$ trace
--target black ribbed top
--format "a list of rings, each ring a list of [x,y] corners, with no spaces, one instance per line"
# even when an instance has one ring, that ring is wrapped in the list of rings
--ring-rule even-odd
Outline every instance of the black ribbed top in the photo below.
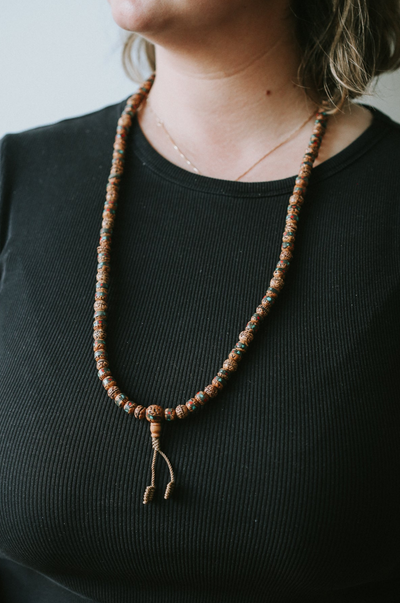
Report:
[[[372,125],[346,149],[314,169],[300,218],[294,255],[282,292],[228,386],[194,416],[165,425],[161,446],[174,466],[177,486],[171,499],[162,499],[169,471],[160,456],[157,461],[157,490],[152,504],[141,503],[145,487],[150,484],[152,451],[149,426],[116,407],[98,380],[92,349],[93,308],[99,231],[117,119],[125,102],[97,112],[2,139],[0,233],[0,600],[8,603],[248,603],[397,603],[400,599],[400,418],[399,401],[400,335],[400,126],[375,109]],[[108,329],[109,366],[122,391],[138,404],[176,407],[210,383],[264,295],[278,260],[287,207],[296,176],[273,182],[233,182],[195,175],[170,163],[152,148],[135,121],[131,132],[113,239]]]

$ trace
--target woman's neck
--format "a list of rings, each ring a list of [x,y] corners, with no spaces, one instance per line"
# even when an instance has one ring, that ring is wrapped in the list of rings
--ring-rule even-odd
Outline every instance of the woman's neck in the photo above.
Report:
[[[206,176],[231,180],[235,179],[310,117],[309,121],[288,141],[270,155],[244,177],[242,181],[258,181],[282,178],[295,174],[312,130],[312,115],[318,107],[308,97],[303,88],[296,83],[299,54],[294,38],[294,24],[282,10],[271,8],[256,19],[249,15],[246,22],[223,23],[217,32],[196,29],[179,37],[179,43],[156,44],[156,78],[147,103],[138,114],[139,123],[146,137],[156,150],[170,161],[186,169],[191,169],[177,152],[163,129],[157,126],[156,113],[164,123],[166,129],[184,155]],[[339,151],[331,136],[331,155]],[[340,125],[340,117],[330,121]]]

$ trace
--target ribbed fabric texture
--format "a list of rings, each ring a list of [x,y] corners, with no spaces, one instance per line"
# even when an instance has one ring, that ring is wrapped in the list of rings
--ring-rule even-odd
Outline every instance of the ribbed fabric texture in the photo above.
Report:
[[[392,603],[400,601],[400,418],[399,401],[400,333],[400,127],[378,110],[369,129],[341,153],[315,168],[300,218],[293,259],[281,294],[226,389],[197,414],[165,426],[161,445],[175,469],[177,486],[171,500],[162,499],[170,475],[161,457],[157,462],[157,489],[153,503],[142,505],[144,489],[150,484],[152,451],[148,423],[127,415],[107,396],[98,378],[91,345],[98,238],[116,123],[124,102],[100,112],[3,138],[0,223],[0,598],[5,603],[249,603]],[[139,404],[172,407],[185,402],[212,380],[265,293],[278,258],[288,202],[295,178],[259,183],[232,182],[194,175],[170,163],[152,148],[135,122],[132,130],[113,239],[108,331],[109,366],[122,391]]]

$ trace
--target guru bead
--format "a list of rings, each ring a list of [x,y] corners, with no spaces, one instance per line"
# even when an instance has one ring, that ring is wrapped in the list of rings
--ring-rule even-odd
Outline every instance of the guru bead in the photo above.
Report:
[[[161,406],[155,405],[150,405],[146,410],[146,418],[148,421],[155,422],[161,422],[164,418],[164,410]]]

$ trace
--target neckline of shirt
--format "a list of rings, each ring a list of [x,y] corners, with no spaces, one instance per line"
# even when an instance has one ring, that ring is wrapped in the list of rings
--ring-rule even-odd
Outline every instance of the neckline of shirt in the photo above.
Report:
[[[240,182],[221,179],[196,174],[186,170],[174,164],[161,155],[149,142],[141,129],[136,117],[132,123],[131,140],[132,150],[145,166],[162,178],[185,188],[211,194],[238,197],[258,197],[277,196],[290,193],[293,189],[297,175],[278,180],[258,182]],[[372,112],[373,118],[369,127],[351,143],[341,151],[317,166],[313,170],[310,184],[326,179],[350,165],[365,153],[385,135],[395,123],[390,117],[376,108],[366,104],[361,104]],[[120,105],[125,106],[125,101]]]

